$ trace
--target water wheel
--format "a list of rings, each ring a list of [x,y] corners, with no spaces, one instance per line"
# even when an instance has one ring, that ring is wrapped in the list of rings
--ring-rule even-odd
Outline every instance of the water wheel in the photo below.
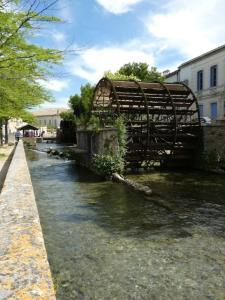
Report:
[[[199,135],[200,122],[199,107],[195,96],[191,90],[185,85],[181,83],[141,82],[131,80],[127,81],[115,80],[110,80],[107,78],[102,78],[97,85],[94,93],[93,106],[93,114],[97,115],[104,126],[111,126],[112,120],[122,115],[126,123],[127,133],[127,148],[126,161],[128,165],[135,165],[139,166],[143,165],[147,167],[151,166],[154,162],[161,162],[172,159],[182,160],[191,159],[194,148],[196,144],[195,141]]]

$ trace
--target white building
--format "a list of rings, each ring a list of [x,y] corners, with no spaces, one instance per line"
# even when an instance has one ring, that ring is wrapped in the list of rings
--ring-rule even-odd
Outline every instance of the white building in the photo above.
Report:
[[[217,48],[199,56],[188,61],[180,65],[177,70],[173,72],[166,75],[166,82],[183,82],[187,84],[192,90],[195,94],[198,100],[200,111],[200,115],[205,117],[209,117],[213,120],[223,122],[225,121],[225,45],[224,45]]]
[[[68,109],[62,108],[50,108],[46,109],[43,109],[32,113],[37,118],[39,125],[39,127],[43,128],[47,128],[51,129],[53,128],[55,129],[60,127],[60,122],[62,119],[60,116],[61,113],[67,110]]]
[[[14,135],[18,128],[28,123],[22,121],[24,120],[21,119],[17,119],[13,118],[15,119],[9,119],[8,124],[8,133],[9,135],[12,134]]]

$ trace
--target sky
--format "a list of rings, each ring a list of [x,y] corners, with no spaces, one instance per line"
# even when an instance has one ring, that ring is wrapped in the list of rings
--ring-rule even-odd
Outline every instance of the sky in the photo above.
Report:
[[[55,68],[55,76],[47,81],[39,82],[50,90],[55,99],[55,103],[43,105],[47,107],[66,107],[70,96],[79,93],[81,85],[87,83],[96,84],[103,76],[105,71],[116,72],[123,64],[131,62],[145,62],[161,71],[168,70],[173,71],[183,62],[224,44],[225,40],[225,25],[224,18],[225,0],[114,0],[61,0],[47,13],[59,16],[64,21],[53,25],[47,25],[38,32],[35,41],[43,46],[66,50],[65,58],[62,65]]]

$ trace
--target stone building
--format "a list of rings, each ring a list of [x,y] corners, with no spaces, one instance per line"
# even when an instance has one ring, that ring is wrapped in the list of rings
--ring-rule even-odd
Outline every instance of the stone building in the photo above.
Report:
[[[181,64],[176,71],[173,72],[166,75],[166,82],[184,82],[190,87],[197,97],[199,103],[200,113],[202,117],[209,117],[218,123],[225,123],[225,45],[219,47]]]
[[[46,108],[48,109],[43,109],[32,113],[37,118],[39,125],[40,128],[52,128],[56,129],[60,127],[60,121],[62,120],[60,116],[61,113],[67,110],[68,109],[62,108]]]

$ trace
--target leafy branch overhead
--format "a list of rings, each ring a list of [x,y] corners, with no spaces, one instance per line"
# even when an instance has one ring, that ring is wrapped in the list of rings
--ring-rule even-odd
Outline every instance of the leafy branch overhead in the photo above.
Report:
[[[29,39],[35,32],[42,22],[60,22],[58,18],[46,15],[47,10],[54,5],[57,1],[40,1],[34,0],[25,2],[19,1],[8,1],[0,0],[0,104],[1,108],[0,113],[0,118],[20,117],[29,116],[27,110],[46,101],[50,101],[52,96],[40,85],[39,80],[44,79],[52,74],[52,67],[62,61],[63,57],[62,51],[42,47],[30,42]]]

